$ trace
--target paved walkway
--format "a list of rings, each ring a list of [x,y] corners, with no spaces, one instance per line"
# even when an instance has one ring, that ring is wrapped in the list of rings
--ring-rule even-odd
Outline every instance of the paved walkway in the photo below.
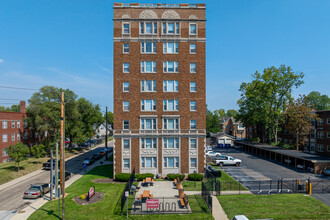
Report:
[[[219,201],[216,196],[212,196],[212,214],[215,220],[228,220],[228,218],[226,214],[222,208],[222,207]]]

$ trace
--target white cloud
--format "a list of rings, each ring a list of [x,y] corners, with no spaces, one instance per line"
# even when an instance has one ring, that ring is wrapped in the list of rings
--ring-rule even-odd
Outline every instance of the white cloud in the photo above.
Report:
[[[0,63],[3,63],[5,61],[2,59],[0,59]]]

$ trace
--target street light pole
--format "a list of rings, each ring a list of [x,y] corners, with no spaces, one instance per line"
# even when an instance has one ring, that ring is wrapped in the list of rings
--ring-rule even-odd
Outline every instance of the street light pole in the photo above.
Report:
[[[105,142],[105,151],[106,159],[108,159],[108,155],[107,151],[108,153],[107,139],[108,129],[107,114],[107,105],[106,108],[106,116],[105,114],[106,127]]]
[[[65,218],[65,115],[64,96],[64,92],[62,92],[61,101],[61,126],[60,133],[61,131],[60,150],[61,157],[60,176],[61,183],[62,197],[62,219],[64,220]]]

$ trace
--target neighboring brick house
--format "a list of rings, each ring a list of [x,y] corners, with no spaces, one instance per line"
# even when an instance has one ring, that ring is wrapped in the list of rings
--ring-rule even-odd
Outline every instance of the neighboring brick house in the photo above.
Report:
[[[237,138],[246,138],[246,131],[244,125],[239,121],[235,121],[234,117],[229,117],[227,118],[220,118],[220,122],[222,127],[222,131],[226,134],[233,136],[234,136]]]
[[[115,141],[114,156],[114,173],[129,173],[135,168],[136,173],[152,173],[164,176],[169,173],[190,173],[195,170],[200,173],[204,172],[205,161],[206,114],[205,69],[205,43],[206,39],[205,22],[205,4],[160,4],[114,3],[114,91],[114,137]]]

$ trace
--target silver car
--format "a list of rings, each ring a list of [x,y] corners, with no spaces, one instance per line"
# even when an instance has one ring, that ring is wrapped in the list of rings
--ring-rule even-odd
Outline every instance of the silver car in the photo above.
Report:
[[[24,194],[23,198],[25,199],[29,199],[41,197],[45,194],[50,191],[50,185],[47,183],[40,183],[32,185],[31,186],[28,190],[24,192]]]

